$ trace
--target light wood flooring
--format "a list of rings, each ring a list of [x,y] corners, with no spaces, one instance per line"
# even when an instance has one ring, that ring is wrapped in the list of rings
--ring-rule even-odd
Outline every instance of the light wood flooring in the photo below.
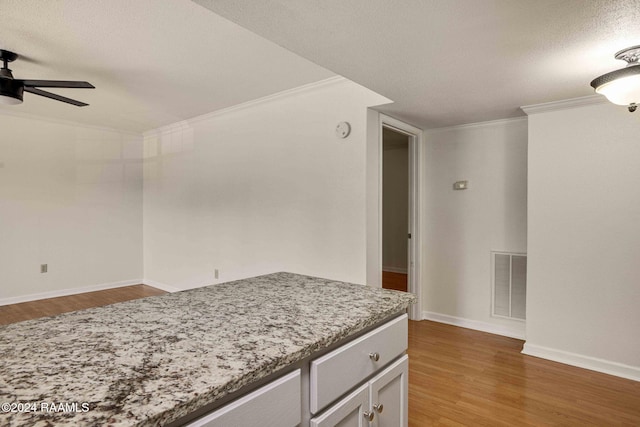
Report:
[[[409,427],[443,426],[640,426],[640,383],[521,354],[523,341],[429,321],[409,322]]]
[[[640,426],[640,383],[520,354],[523,341],[428,321],[411,322],[409,324],[409,427],[447,426]],[[143,285],[127,287],[0,307],[0,323],[8,323],[163,293],[163,291]]]

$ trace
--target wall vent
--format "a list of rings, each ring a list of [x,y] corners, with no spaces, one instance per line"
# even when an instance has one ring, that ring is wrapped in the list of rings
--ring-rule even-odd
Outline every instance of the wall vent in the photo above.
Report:
[[[492,316],[521,320],[525,320],[526,316],[526,279],[527,259],[526,254],[502,252],[491,252],[492,268]]]

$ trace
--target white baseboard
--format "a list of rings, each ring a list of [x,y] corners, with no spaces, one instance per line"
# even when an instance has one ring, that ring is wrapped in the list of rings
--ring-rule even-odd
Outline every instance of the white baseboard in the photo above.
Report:
[[[169,285],[149,279],[144,279],[143,278],[142,283],[146,285],[151,286],[170,293],[176,292],[182,290],[182,289]]]
[[[396,273],[407,274],[407,268],[391,267],[383,266],[382,269],[383,271],[388,272]]]
[[[550,348],[528,343],[525,343],[522,352],[524,354],[578,367],[633,380],[640,381],[640,367],[632,366],[606,360],[583,355]]]
[[[485,322],[438,313],[426,311],[422,311],[422,320],[429,320],[480,331],[525,340],[525,334],[517,329],[502,325],[497,325]]]
[[[129,280],[107,283],[74,288],[65,289],[21,296],[4,298],[0,299],[0,306],[5,305],[27,302],[44,299],[78,294],[115,288],[139,284],[143,283],[142,279],[135,279],[133,280]]]

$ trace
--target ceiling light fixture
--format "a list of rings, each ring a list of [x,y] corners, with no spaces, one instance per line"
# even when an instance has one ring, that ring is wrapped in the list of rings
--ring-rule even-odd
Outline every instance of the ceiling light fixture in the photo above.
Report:
[[[621,50],[614,55],[616,59],[627,61],[627,65],[625,68],[610,72],[598,77],[591,82],[591,86],[594,88],[596,93],[606,96],[609,101],[615,104],[628,106],[630,112],[635,111],[640,101],[640,46],[634,46]]]
[[[24,92],[30,93],[70,104],[77,106],[87,106],[88,104],[40,89],[41,87],[48,88],[95,88],[92,84],[82,81],[35,80],[18,79],[14,79],[11,69],[8,68],[8,63],[15,61],[20,55],[6,50],[0,49],[0,61],[3,65],[0,69],[0,104],[11,105],[22,104]]]
[[[13,80],[13,76],[11,71],[8,67],[8,63],[13,61],[18,57],[14,53],[2,50],[0,53],[0,59],[4,65],[0,69],[0,95],[0,104],[9,105],[15,105],[23,102],[23,93],[24,87],[19,81]]]

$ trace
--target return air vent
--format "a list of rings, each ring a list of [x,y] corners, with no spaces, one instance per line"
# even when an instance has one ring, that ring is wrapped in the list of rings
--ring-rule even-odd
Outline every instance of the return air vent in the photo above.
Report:
[[[499,252],[492,252],[492,315],[496,317],[503,317],[520,320],[525,320],[526,316],[526,279],[527,259],[526,254]]]

